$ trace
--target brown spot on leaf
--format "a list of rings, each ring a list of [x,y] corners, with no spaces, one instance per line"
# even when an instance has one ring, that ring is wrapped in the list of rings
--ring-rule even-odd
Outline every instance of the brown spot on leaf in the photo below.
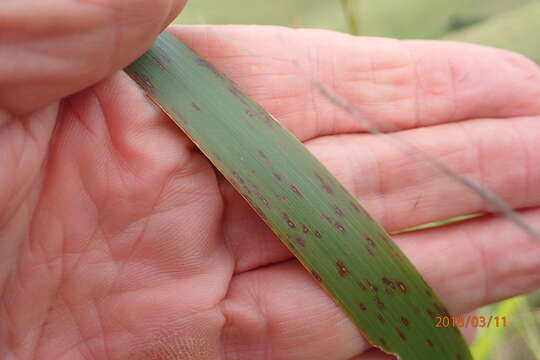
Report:
[[[366,280],[368,287],[371,291],[376,292],[378,291],[378,287],[372,283],[368,280]]]
[[[318,238],[320,238],[318,239],[322,238],[322,236],[320,232],[319,231],[315,231],[314,235]]]
[[[370,248],[366,246],[366,249],[370,256],[375,256],[375,254]]]
[[[273,176],[279,181],[281,181],[279,182],[283,181],[283,179],[282,175],[278,174],[280,173],[273,172]]]
[[[429,339],[426,339],[426,343],[431,347],[435,346],[434,345],[433,342]]]
[[[192,102],[192,105],[191,103],[193,109],[196,111],[200,111],[201,110],[199,106],[194,102]]]
[[[266,160],[268,159],[265,153],[261,150],[259,150],[258,153],[260,157]]]
[[[314,277],[318,282],[322,282],[322,278],[317,272],[313,271],[312,270],[312,274]]]
[[[296,237],[295,239],[298,244],[303,247],[305,247],[305,241],[304,239],[300,237]]]
[[[368,236],[367,238],[366,236],[366,241],[368,242],[369,246],[373,247],[371,248],[376,248],[377,246],[374,240],[372,239]]]
[[[344,261],[338,260],[336,263],[336,265],[338,272],[341,277],[343,277],[347,276],[349,272],[347,268],[343,262]]]
[[[383,284],[384,284],[392,288],[393,289],[397,288],[396,287],[396,286],[393,281],[385,277],[383,277],[382,280]]]
[[[381,310],[384,309],[385,305],[383,301],[378,297],[380,296],[376,296],[376,297],[375,301],[377,305]]]
[[[399,336],[402,340],[406,340],[406,336],[403,333],[399,328],[395,328],[395,329]]]
[[[357,283],[357,284],[361,290],[362,289],[364,291],[368,290],[367,289],[365,285],[363,284],[361,280],[360,279]]]
[[[377,311],[376,316],[381,323],[385,323],[385,320],[382,314],[378,312]]]
[[[307,233],[306,234],[310,232],[309,228],[304,224],[303,223],[302,228],[303,233]]]
[[[379,337],[379,341],[382,346],[386,346],[387,343],[385,339],[381,337],[380,339]]]
[[[350,204],[353,209],[358,212],[361,212],[361,210],[359,206],[355,203],[351,201]]]
[[[335,213],[339,216],[344,216],[344,214],[342,210],[338,207],[335,207]]]
[[[403,324],[407,327],[409,326],[410,322],[411,321],[407,320],[409,319],[403,316],[401,316],[401,320]]]
[[[154,92],[155,88],[153,84],[146,74],[137,71],[132,73],[132,75],[135,79],[137,83],[148,90]]]
[[[400,289],[402,293],[407,293],[407,288],[403,282],[399,281],[397,283],[398,288]]]
[[[366,311],[367,309],[366,305],[362,303],[360,303],[359,306],[362,311]]]
[[[338,231],[343,232],[341,233],[345,232],[345,230],[344,226],[339,223],[336,223],[335,226],[336,227]]]

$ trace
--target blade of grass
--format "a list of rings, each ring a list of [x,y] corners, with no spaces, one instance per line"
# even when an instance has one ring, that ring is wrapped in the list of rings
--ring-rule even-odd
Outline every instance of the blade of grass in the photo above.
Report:
[[[472,359],[462,335],[454,328],[436,327],[438,316],[448,316],[447,310],[410,262],[388,235],[329,172],[295,137],[282,127],[261,107],[243,94],[231,81],[170,34],[164,32],[146,54],[126,68],[127,72],[197,145],[300,261],[313,275],[374,345],[405,360],[442,359]]]
[[[352,35],[360,35],[359,18],[359,0],[340,0],[341,7],[347,23],[348,28],[348,32]]]

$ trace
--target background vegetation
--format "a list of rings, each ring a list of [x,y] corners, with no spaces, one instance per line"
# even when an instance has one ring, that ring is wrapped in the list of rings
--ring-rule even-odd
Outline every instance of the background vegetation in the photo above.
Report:
[[[540,0],[340,0],[192,0],[176,22],[191,24],[258,24],[321,28],[348,32],[350,28],[346,17],[353,17],[358,24],[358,30],[362,35],[400,38],[433,39],[444,39],[470,42],[498,47],[520,52],[540,64]],[[491,359],[500,360],[525,360],[540,359],[540,292],[526,296],[516,298],[484,308],[480,313],[487,315],[507,316],[509,326],[505,328],[481,329],[473,348],[477,360]],[[342,7],[343,2],[356,2],[345,15]]]

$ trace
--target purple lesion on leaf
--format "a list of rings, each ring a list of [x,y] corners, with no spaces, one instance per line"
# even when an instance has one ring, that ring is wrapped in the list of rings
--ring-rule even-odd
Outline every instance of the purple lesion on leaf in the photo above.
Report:
[[[302,247],[305,247],[305,241],[304,239],[300,237],[296,237],[295,239],[298,244]]]
[[[336,222],[335,225],[336,229],[341,232],[344,233],[346,231],[345,227],[341,224]]]
[[[167,51],[160,47],[156,47],[158,53],[161,58],[161,59],[167,63],[171,63],[172,60],[170,56],[167,52]]]
[[[280,174],[276,172],[273,172],[273,176],[280,182],[284,181],[283,180],[283,176]]]
[[[157,56],[151,51],[149,51],[148,54],[154,61],[157,64],[161,71],[165,71],[166,69],[161,60],[158,56]]]
[[[256,193],[257,198],[265,205],[263,206],[269,207],[269,200],[262,194],[258,191]]]
[[[334,208],[336,214],[341,217],[345,215],[344,214],[342,210],[340,210],[342,209],[336,206],[335,209]]]
[[[289,214],[283,213],[282,212],[283,217],[287,223],[287,224],[289,227],[290,228],[296,228],[296,224],[292,221],[288,215]]]
[[[353,209],[357,212],[361,213],[362,212],[360,207],[356,203],[351,201],[350,204]]]
[[[397,286],[400,290],[401,292],[405,294],[408,290],[406,286],[403,282],[399,281],[397,281]]]
[[[315,170],[314,174],[315,176],[319,181],[324,190],[329,194],[334,195],[334,191],[330,184],[317,172]]]
[[[290,187],[291,191],[297,195],[298,197],[303,198],[304,198],[304,197],[300,191],[296,186],[291,184]]]
[[[257,213],[263,220],[267,220],[267,216],[266,215],[262,210],[262,209],[255,205],[252,205],[254,209]]]
[[[378,287],[370,281],[368,280],[366,280],[367,285],[370,290],[374,292],[378,292]]]
[[[318,282],[322,282],[323,280],[319,273],[315,272],[316,271],[311,271],[311,272],[314,277]]]
[[[375,255],[375,253],[367,246],[366,245],[366,250],[370,256],[374,257]]]
[[[343,261],[339,260],[337,261],[336,262],[336,268],[337,266],[338,274],[342,277],[344,277],[348,275],[349,273],[348,269],[344,263]]]
[[[155,87],[154,85],[146,74],[143,73],[138,71],[136,71],[131,73],[135,80],[139,85],[143,87],[147,90],[151,92],[155,91]]]
[[[303,223],[302,228],[303,233],[308,234],[310,231],[308,227],[304,224]]]
[[[320,239],[322,238],[322,234],[318,231],[315,231],[314,235],[318,238]]]

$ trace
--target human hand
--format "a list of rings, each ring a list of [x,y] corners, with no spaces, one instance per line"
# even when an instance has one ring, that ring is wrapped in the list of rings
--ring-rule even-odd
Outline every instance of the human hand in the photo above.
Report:
[[[143,10],[128,20],[108,24],[126,24],[124,40],[118,42],[117,60],[99,58],[108,53],[99,45],[106,37],[88,42],[97,46],[77,54],[80,36],[56,40],[53,56],[40,56],[47,37],[24,46],[22,34],[8,48],[3,34],[0,43],[15,55],[1,57],[0,107],[4,110],[0,132],[0,153],[4,163],[0,179],[0,290],[0,357],[10,359],[363,359],[385,358],[366,343],[353,325],[210,164],[124,73],[113,72],[95,86],[76,92],[126,64],[146,47],[165,21],[150,22]],[[528,61],[507,52],[463,44],[356,38],[324,31],[253,27],[178,27],[171,30],[227,74],[301,139],[389,231],[487,209],[477,196],[430,167],[376,137],[363,132],[359,125],[321,97],[306,75],[319,79],[348,101],[356,105],[383,128],[399,128],[401,136],[462,174],[470,176],[509,202],[529,223],[540,223],[540,191],[534,186],[540,178],[539,156],[533,149],[540,139],[540,70]],[[540,246],[502,217],[491,216],[464,223],[394,237],[455,316],[483,305],[540,287]],[[166,0],[143,9],[165,14]],[[153,31],[140,41],[142,23]],[[101,59],[103,64],[92,64],[93,57]],[[60,16],[57,25],[68,19],[72,17]]]

